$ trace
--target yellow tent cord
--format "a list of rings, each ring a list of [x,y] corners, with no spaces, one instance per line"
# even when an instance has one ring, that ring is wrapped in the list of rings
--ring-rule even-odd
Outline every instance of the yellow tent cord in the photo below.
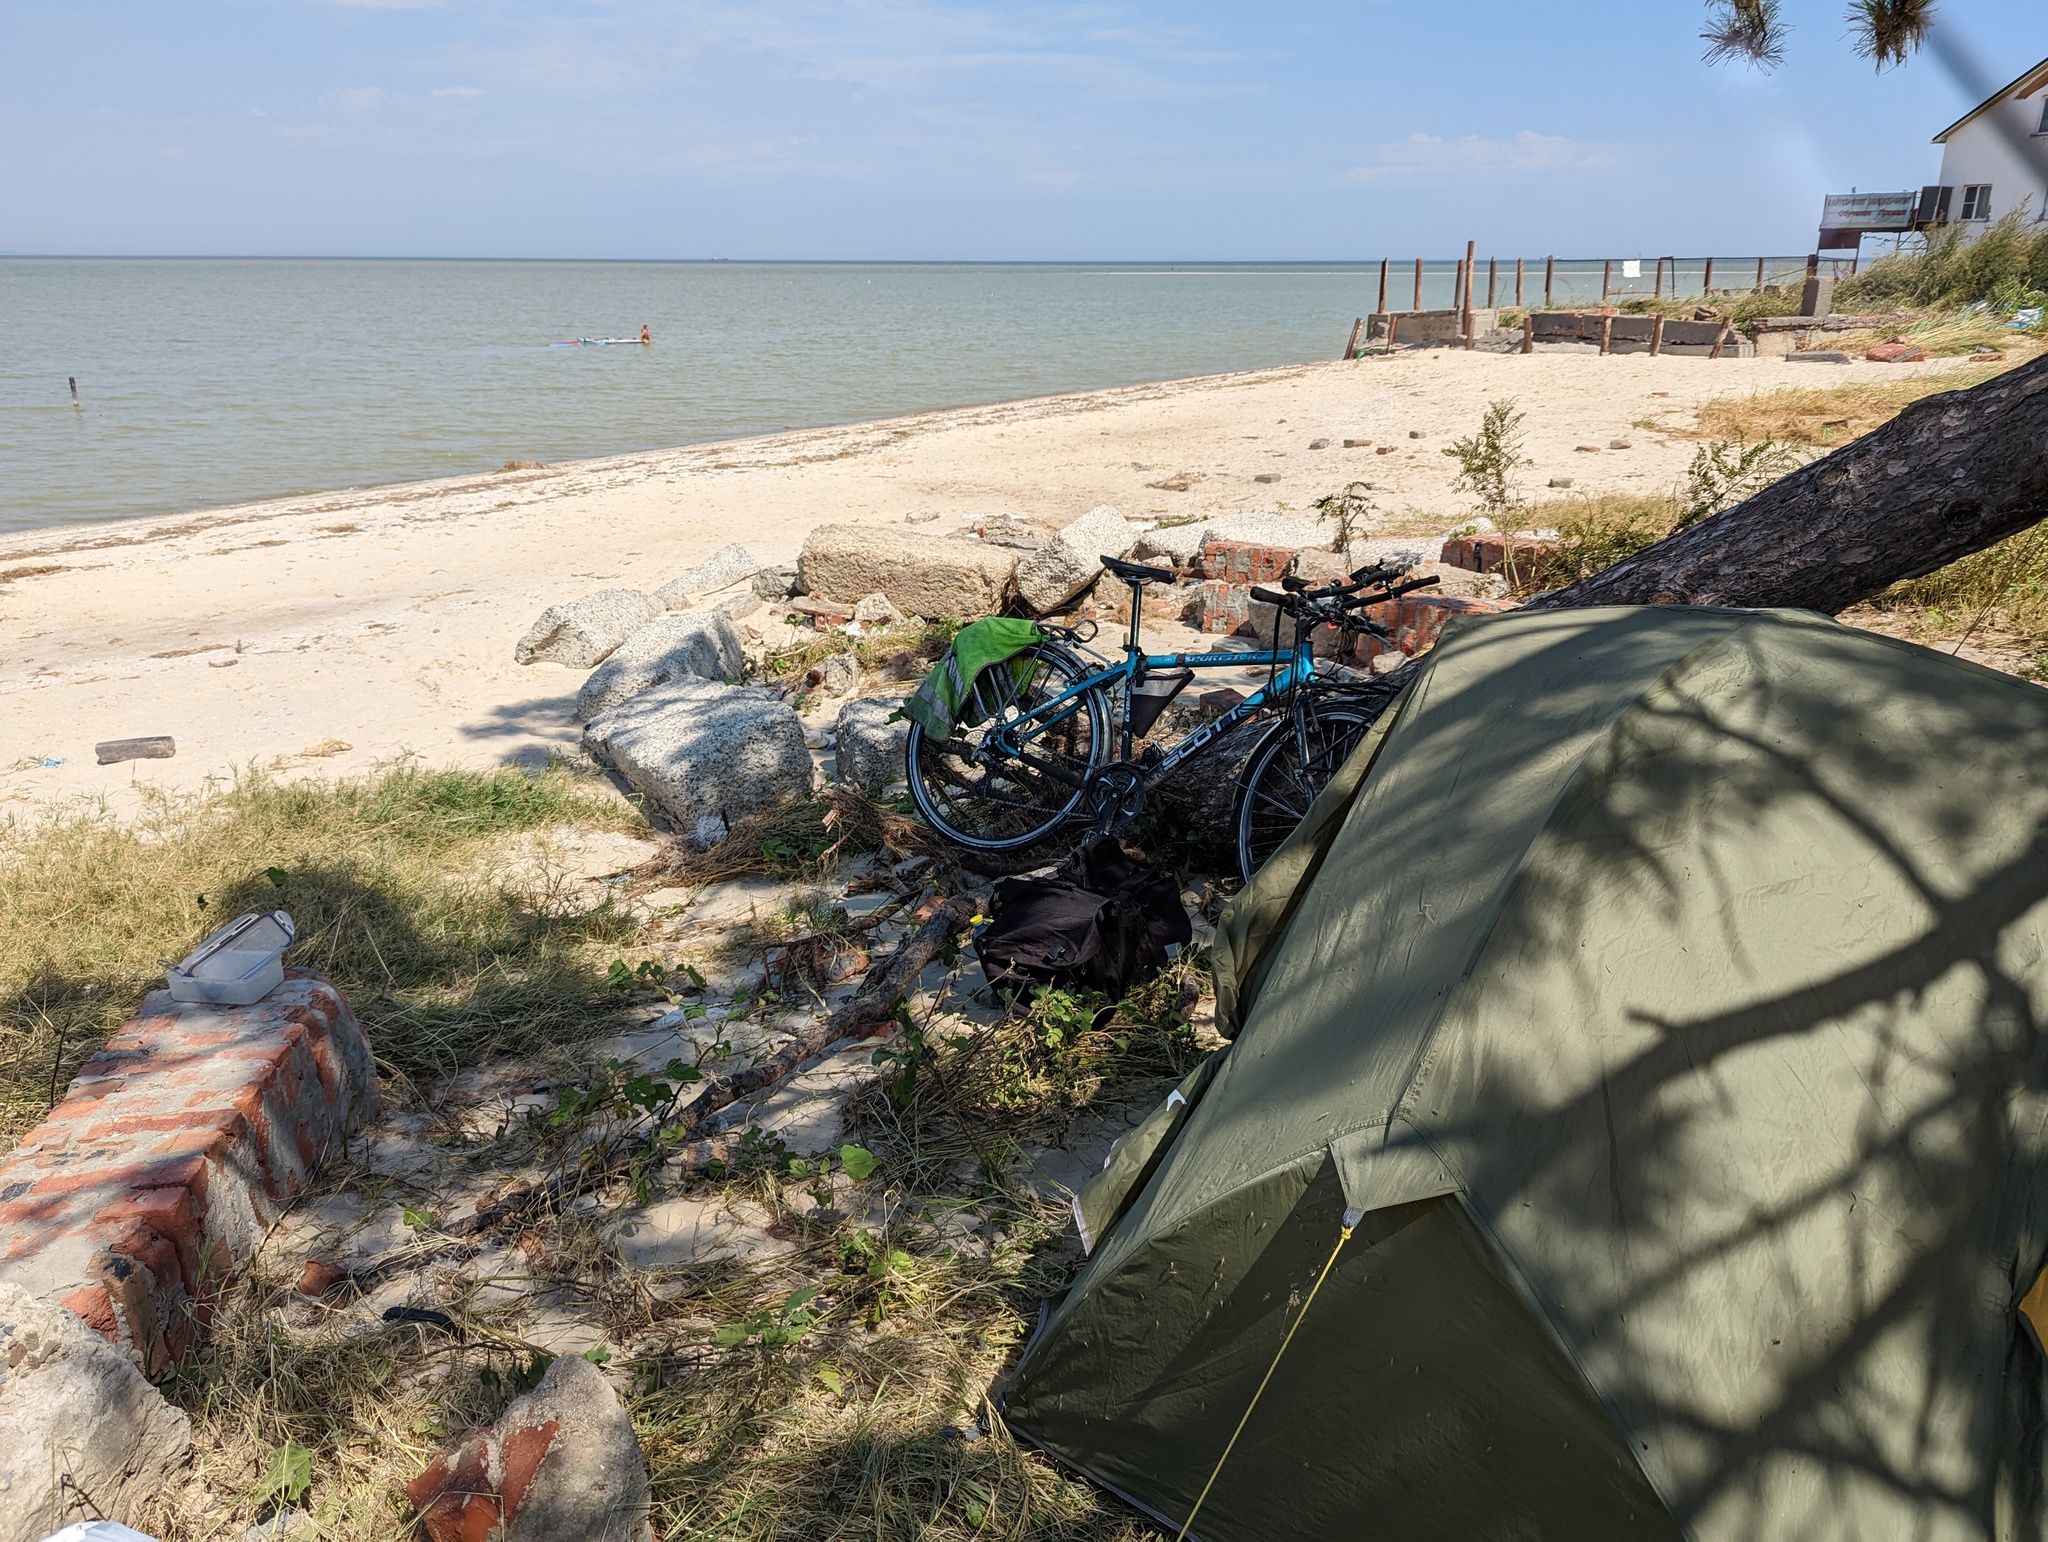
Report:
[[[1185,1542],[1201,1509],[1294,1336],[1326,1278],[1331,1271],[1344,1244],[1352,1236],[1355,1222],[1347,1215],[1347,1223],[1341,1226],[1340,1235],[1301,1308],[1287,1332],[1218,1460],[1205,1483],[1189,1516],[1176,1535],[1175,1542]]]

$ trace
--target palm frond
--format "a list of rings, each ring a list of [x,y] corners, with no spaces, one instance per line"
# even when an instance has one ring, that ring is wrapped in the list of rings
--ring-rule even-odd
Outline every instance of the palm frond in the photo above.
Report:
[[[1856,53],[1873,61],[1878,69],[1905,63],[1922,45],[1935,14],[1935,0],[1853,0],[1847,12]]]
[[[1708,64],[1739,60],[1760,69],[1773,69],[1784,61],[1784,28],[1779,0],[1715,0],[1709,7],[1708,28],[1699,35],[1710,45],[1703,56]],[[1868,0],[1877,5],[1882,0]]]

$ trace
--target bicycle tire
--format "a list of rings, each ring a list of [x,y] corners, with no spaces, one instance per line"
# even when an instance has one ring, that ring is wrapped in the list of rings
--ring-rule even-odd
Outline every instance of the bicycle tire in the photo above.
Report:
[[[1234,819],[1240,875],[1247,883],[1292,833],[1312,803],[1364,738],[1375,718],[1368,710],[1339,701],[1303,704],[1303,734],[1309,750],[1305,761],[1296,734],[1295,714],[1290,712],[1265,733],[1253,751],[1240,778]]]
[[[1010,756],[983,762],[977,755],[992,730],[1061,695],[1095,672],[1056,644],[1040,643],[1016,656],[1010,665],[986,670],[970,694],[971,705],[947,741],[936,743],[915,723],[905,744],[906,775],[914,802],[926,822],[952,843],[977,852],[1015,851],[1041,842],[1076,811],[1084,798],[1086,777],[1098,767],[1108,750],[1110,715],[1107,702],[1099,688],[1077,697],[1074,711],[1059,725],[1032,741],[1033,754],[1044,759],[1040,766]],[[1014,667],[1020,659],[1030,667],[1020,676]]]

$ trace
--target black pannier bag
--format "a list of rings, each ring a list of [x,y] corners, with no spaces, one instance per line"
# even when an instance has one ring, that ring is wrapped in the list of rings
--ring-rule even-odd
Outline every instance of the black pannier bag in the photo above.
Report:
[[[1088,842],[1051,877],[1006,877],[994,887],[994,918],[977,934],[973,947],[991,984],[1000,990],[1022,991],[1040,986],[1075,986],[1095,990],[1114,1002],[1164,968],[1176,949],[1190,941],[1193,931],[1173,875],[1157,866],[1132,860],[1115,838],[1104,834]]]

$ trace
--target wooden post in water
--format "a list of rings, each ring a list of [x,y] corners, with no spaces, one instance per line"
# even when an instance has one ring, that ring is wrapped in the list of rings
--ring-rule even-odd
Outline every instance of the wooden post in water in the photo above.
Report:
[[[1660,257],[1656,261],[1656,265],[1653,283],[1653,298],[1661,298],[1663,290],[1664,268],[1664,259]]]
[[[1424,258],[1417,257],[1414,264],[1413,303],[1411,309],[1418,312],[1422,310],[1424,275]]]
[[[1360,337],[1365,325],[1364,317],[1355,318],[1348,342],[1340,357],[1346,361],[1357,357]]]
[[[1518,257],[1516,261],[1515,284],[1515,305],[1520,308],[1524,303],[1524,259]]]
[[[1702,295],[1711,295],[1714,261],[1712,256],[1705,259],[1702,283]]]
[[[1758,257],[1755,286],[1754,292],[1761,293],[1765,286],[1766,264],[1767,258]]]
[[[1488,308],[1495,308],[1497,304],[1497,259],[1489,259],[1489,273]]]
[[[1463,294],[1465,275],[1464,261],[1460,260],[1455,265],[1453,291],[1450,308],[1455,313],[1463,309]]]
[[[1525,310],[1523,318],[1523,336],[1520,352],[1526,355],[1533,353],[1533,310]]]
[[[1610,296],[1613,264],[1611,259],[1604,261],[1601,300],[1602,305],[1607,304]]]
[[[1555,266],[1555,256],[1546,257],[1544,287],[1544,300],[1545,308],[1550,308],[1553,303],[1553,297]]]
[[[1387,314],[1389,264],[1387,259],[1383,259],[1380,265],[1378,307],[1378,314]]]
[[[68,377],[71,400],[75,411],[82,411],[77,388],[75,377]]]
[[[1652,325],[1652,332],[1649,351],[1651,356],[1660,356],[1666,319],[1663,315],[1659,314],[1654,317]]]

